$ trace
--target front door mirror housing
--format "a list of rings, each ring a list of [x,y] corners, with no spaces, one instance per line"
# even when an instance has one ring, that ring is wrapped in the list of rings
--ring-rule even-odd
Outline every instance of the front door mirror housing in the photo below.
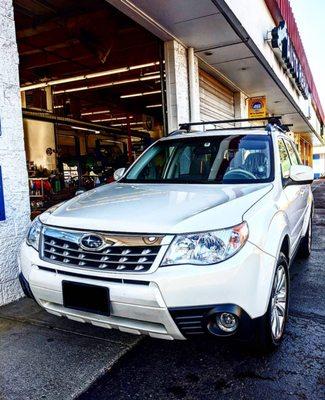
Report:
[[[304,165],[292,165],[290,169],[289,176],[289,180],[288,184],[291,185],[296,185],[311,184],[313,181],[314,177],[314,173],[312,168],[308,166]]]
[[[126,169],[124,168],[120,168],[115,171],[113,176],[115,181],[117,181],[121,179],[125,173]]]

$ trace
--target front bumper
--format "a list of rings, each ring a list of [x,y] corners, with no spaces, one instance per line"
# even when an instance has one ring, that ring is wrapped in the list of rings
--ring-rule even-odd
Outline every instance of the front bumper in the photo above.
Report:
[[[250,321],[264,315],[267,308],[275,264],[275,259],[248,242],[241,251],[231,258],[219,264],[201,267],[188,265],[161,267],[150,273],[122,273],[84,270],[52,264],[41,260],[35,250],[24,243],[21,248],[19,263],[24,278],[28,284],[29,292],[42,307],[53,314],[107,328],[117,328],[122,331],[137,334],[146,334],[156,338],[173,339],[184,339],[188,335],[206,332],[206,315],[215,307],[224,308],[230,305],[240,310],[240,327],[245,334]],[[110,292],[111,308],[110,317],[63,307],[62,284],[63,279],[77,282],[108,287]],[[195,315],[198,309],[202,312],[197,325],[200,329],[187,329],[177,319],[184,310],[188,310]]]

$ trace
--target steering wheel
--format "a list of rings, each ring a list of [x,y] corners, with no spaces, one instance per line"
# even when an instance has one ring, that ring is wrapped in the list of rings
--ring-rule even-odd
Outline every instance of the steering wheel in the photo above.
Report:
[[[257,179],[255,175],[252,173],[246,170],[238,168],[228,171],[225,173],[223,178],[230,179]]]

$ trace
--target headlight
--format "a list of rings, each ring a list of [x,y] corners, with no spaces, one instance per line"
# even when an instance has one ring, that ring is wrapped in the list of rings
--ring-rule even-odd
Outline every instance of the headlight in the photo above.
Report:
[[[26,240],[27,244],[31,246],[37,250],[38,252],[39,248],[39,244],[40,234],[42,226],[41,222],[40,222],[39,218],[36,218],[32,223],[29,229]]]
[[[162,262],[162,266],[181,264],[186,264],[205,265],[218,263],[227,259],[239,251],[248,239],[248,227],[246,221],[233,227],[214,231],[190,234],[176,236],[170,246]]]

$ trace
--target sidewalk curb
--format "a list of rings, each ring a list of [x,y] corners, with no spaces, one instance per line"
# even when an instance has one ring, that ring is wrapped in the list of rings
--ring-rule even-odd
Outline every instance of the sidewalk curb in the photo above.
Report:
[[[78,400],[81,396],[86,396],[88,391],[91,387],[96,386],[104,378],[106,374],[110,373],[116,369],[120,363],[121,362],[128,357],[131,352],[136,350],[137,346],[138,347],[145,337],[145,336],[141,335],[137,341],[128,348],[125,349],[121,354],[116,361],[111,364],[108,368],[103,368],[95,379],[83,390],[79,393],[74,394],[72,395],[74,400]],[[84,398],[87,399],[87,397]]]
[[[143,336],[132,335],[124,333],[114,329],[107,329],[77,322],[64,318],[60,318],[45,312],[34,302],[26,298],[0,308],[0,369],[2,370],[0,396],[1,400],[18,400],[22,398],[30,400],[44,398],[48,400],[77,399],[115,366],[135,347],[142,341]]]

